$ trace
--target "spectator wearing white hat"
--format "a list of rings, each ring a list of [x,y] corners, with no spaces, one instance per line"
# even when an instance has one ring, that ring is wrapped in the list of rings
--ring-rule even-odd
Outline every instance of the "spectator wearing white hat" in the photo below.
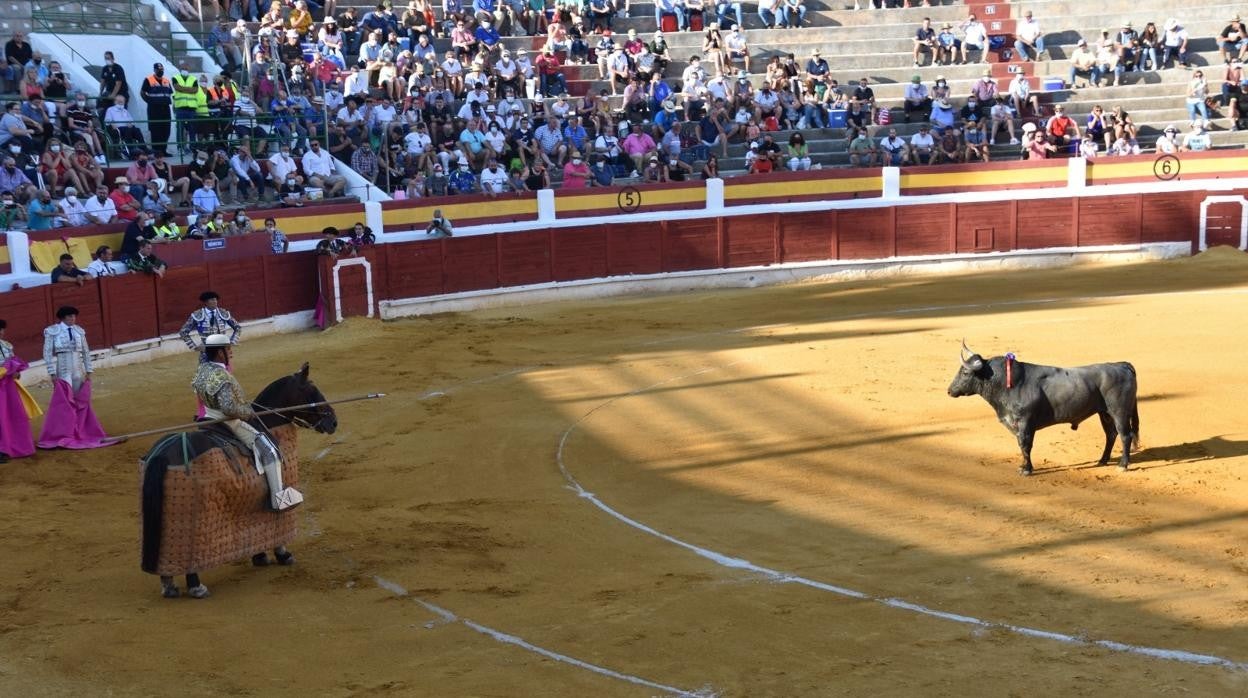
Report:
[[[1171,57],[1175,57],[1183,68],[1189,67],[1189,59],[1188,44],[1189,40],[1188,33],[1177,18],[1171,17],[1166,20],[1162,40],[1163,53],[1160,67],[1164,69],[1169,66]]]

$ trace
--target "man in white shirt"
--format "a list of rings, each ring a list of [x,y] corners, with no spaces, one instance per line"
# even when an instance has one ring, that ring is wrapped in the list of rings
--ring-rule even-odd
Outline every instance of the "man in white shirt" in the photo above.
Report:
[[[345,102],[345,96],[339,84],[335,81],[329,85],[325,91],[323,98],[325,107],[328,113],[336,114],[338,109],[342,107]]]
[[[64,219],[57,219],[62,225],[71,226],[80,226],[88,224],[83,203],[78,199],[75,187],[66,187],[64,191],[65,196],[59,203],[60,210],[67,217]]]
[[[1041,56],[1045,52],[1043,36],[1039,23],[1033,19],[1032,10],[1026,10],[1024,18],[1017,23],[1015,31],[1015,49],[1019,57],[1025,60],[1032,60],[1031,53],[1035,54],[1035,60],[1039,61]]]
[[[706,72],[697,56],[692,56],[690,60],[689,64],[682,73],[682,84],[694,83],[695,87],[699,85],[704,85],[707,77]]]
[[[964,35],[961,50],[961,58],[963,63],[967,63],[969,51],[973,49],[979,51],[981,55],[980,62],[989,64],[988,43],[988,37],[986,27],[979,21],[973,12],[961,25]]]
[[[1014,127],[1013,113],[1006,102],[1005,97],[999,95],[990,110],[991,126],[989,138],[989,144],[994,144],[1000,129],[1004,126],[1009,134],[1011,146],[1019,144]]]
[[[335,174],[331,155],[320,147],[319,141],[311,141],[310,148],[303,156],[302,163],[303,169],[311,185],[322,189],[326,197],[338,196],[345,190],[346,178]]]
[[[350,97],[354,95],[367,95],[368,91],[368,77],[367,73],[359,68],[358,63],[351,66],[350,75],[345,79],[342,92],[344,97]]]
[[[1037,115],[1041,113],[1038,102],[1038,97],[1032,93],[1029,78],[1019,71],[1009,86],[1009,96],[1016,115],[1022,118],[1025,106],[1030,106],[1032,114]]]
[[[1173,154],[1179,151],[1179,147],[1177,141],[1179,132],[1177,127],[1171,125],[1166,127],[1161,137],[1159,137],[1155,143],[1156,152],[1160,154]]]
[[[427,154],[432,148],[432,142],[426,126],[423,122],[411,125],[409,133],[404,138],[404,144],[408,153],[417,157],[418,167],[423,171],[427,166]]]
[[[381,103],[373,107],[369,114],[369,121],[370,131],[375,137],[380,137],[385,129],[398,118],[398,113],[389,96],[383,96]]]
[[[83,203],[83,213],[88,224],[105,224],[114,222],[118,219],[115,205],[109,195],[108,187],[101,185],[96,190],[96,195]]]
[[[919,131],[910,138],[910,148],[913,158],[915,164],[933,164],[936,155],[935,142],[933,137],[927,124],[922,124]]]
[[[286,144],[282,144],[280,151],[269,157],[269,174],[275,188],[281,185],[286,179],[287,175],[293,172],[297,174],[297,164],[290,154],[290,147]]]
[[[900,166],[908,163],[908,149],[905,140],[899,137],[895,128],[890,128],[887,136],[880,139],[879,149],[882,154],[883,164],[886,166]]]
[[[263,198],[265,182],[258,163],[251,155],[247,145],[241,145],[230,160],[231,169],[237,178],[241,195],[248,200],[256,200]]]
[[[488,196],[495,197],[499,194],[505,192],[508,180],[508,176],[506,172],[492,156],[488,161],[486,167],[482,171],[480,177],[481,191]]]

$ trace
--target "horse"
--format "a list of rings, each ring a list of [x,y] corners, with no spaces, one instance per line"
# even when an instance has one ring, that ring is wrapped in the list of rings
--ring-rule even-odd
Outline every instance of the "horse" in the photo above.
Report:
[[[208,596],[208,589],[200,581],[198,572],[251,556],[254,566],[269,565],[267,550],[272,549],[279,564],[292,565],[295,558],[285,547],[297,534],[296,519],[291,510],[276,512],[268,508],[269,496],[267,480],[254,466],[252,453],[221,424],[212,424],[199,429],[171,434],[158,441],[140,461],[142,537],[141,570],[161,577],[162,595],[171,599],[180,593],[172,577],[185,573],[189,595],[197,599]],[[248,421],[256,429],[271,436],[283,459],[283,482],[291,487],[298,484],[297,426],[328,434],[335,433],[338,418],[330,405],[255,416]],[[261,391],[251,406],[258,411],[325,402],[324,396],[308,377],[309,365],[305,362],[299,371],[276,380]]]

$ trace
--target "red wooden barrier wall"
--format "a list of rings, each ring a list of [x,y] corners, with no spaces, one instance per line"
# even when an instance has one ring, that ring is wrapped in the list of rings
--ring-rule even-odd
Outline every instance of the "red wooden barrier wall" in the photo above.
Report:
[[[222,295],[223,306],[229,308],[241,321],[312,309],[316,301],[316,278],[315,255],[305,252],[170,269],[164,278],[135,274],[89,281],[82,286],[59,284],[0,292],[0,317],[8,322],[6,337],[28,362],[41,358],[43,329],[56,321],[55,310],[64,304],[79,308],[79,324],[85,328],[92,348],[115,346],[176,333],[190,312],[199,306],[198,296],[203,290],[213,289]]]

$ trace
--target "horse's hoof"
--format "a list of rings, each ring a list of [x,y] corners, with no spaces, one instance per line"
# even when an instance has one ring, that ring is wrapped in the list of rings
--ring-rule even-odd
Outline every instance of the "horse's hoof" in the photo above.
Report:
[[[1019,474],[1023,476],[1031,476],[1033,472],[1033,468],[1024,466],[1019,468]]]
[[[191,598],[198,599],[208,598],[211,595],[209,590],[205,585],[201,584],[199,585],[188,589],[187,593]]]
[[[1129,468],[1129,466],[1124,464],[1118,466],[1118,470],[1121,472],[1128,472]]]
[[[268,566],[270,563],[267,554],[263,552],[255,554],[251,558],[253,566],[260,567]]]
[[[163,585],[161,595],[165,598],[177,598],[180,596],[180,592],[177,586],[173,585]]]
[[[293,554],[289,552],[277,553],[275,556],[279,565],[288,566],[295,564],[295,558]]]

